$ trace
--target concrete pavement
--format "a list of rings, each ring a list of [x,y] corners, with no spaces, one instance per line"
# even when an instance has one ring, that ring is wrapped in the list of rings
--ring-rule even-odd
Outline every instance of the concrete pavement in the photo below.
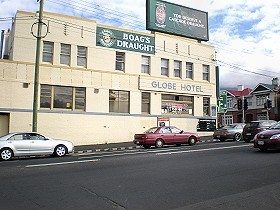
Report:
[[[73,153],[91,153],[96,152],[113,151],[130,150],[143,148],[144,147],[134,144],[132,141],[130,142],[113,143],[105,144],[86,145],[83,145],[75,146],[75,152]],[[215,139],[214,140],[212,136],[203,136],[205,137],[201,137],[201,141],[198,143],[212,142],[216,142],[220,140]]]

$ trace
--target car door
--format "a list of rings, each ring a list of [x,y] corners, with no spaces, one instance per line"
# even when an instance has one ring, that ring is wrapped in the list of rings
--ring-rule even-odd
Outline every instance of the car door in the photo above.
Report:
[[[160,133],[160,138],[162,138],[166,144],[168,144],[173,143],[173,139],[174,135],[171,131],[170,127],[162,127],[159,133]]]
[[[173,134],[173,139],[174,143],[180,143],[187,142],[186,135],[181,131],[183,130],[181,130],[176,127],[170,127],[171,131],[174,135]]]
[[[42,135],[41,135],[37,133],[29,133],[30,145],[30,154],[43,154],[49,154],[53,153],[53,149],[52,147],[51,140],[49,140]]]
[[[10,147],[13,148],[15,155],[15,156],[22,155],[28,155],[30,152],[30,144],[26,133],[18,133],[16,134],[15,134],[8,139],[7,142]]]

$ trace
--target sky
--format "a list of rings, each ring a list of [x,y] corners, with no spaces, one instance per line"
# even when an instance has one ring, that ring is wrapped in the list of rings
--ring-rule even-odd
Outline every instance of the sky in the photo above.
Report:
[[[233,1],[215,0],[164,0],[166,1],[199,10],[208,12],[209,40],[207,44],[214,46],[216,51],[216,62],[220,70],[220,89],[237,89],[237,85],[243,85],[244,87],[253,88],[260,83],[271,84],[272,79],[276,77],[280,78],[280,17],[280,0],[237,0]],[[100,0],[44,0],[44,11],[58,13],[92,19],[101,24],[140,31],[145,31],[146,8],[146,0],[112,0],[108,1]],[[38,0],[0,0],[0,30],[6,30],[11,27],[11,17],[14,17],[17,10],[35,12],[40,9]]]

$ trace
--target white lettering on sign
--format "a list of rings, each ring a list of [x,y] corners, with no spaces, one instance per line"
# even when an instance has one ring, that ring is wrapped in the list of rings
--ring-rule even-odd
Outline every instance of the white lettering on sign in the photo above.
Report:
[[[151,84],[152,87],[158,89],[174,90],[176,91],[178,87],[180,91],[193,92],[203,92],[202,87],[203,86],[197,85],[182,84],[178,86],[177,85],[176,83],[168,82],[152,81]]]

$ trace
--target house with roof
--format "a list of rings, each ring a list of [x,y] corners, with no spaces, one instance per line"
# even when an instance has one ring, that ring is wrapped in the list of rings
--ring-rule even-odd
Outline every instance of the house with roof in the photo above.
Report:
[[[224,113],[218,113],[218,123],[221,125],[228,125],[233,123],[248,122],[255,120],[264,120],[269,119],[279,121],[280,119],[280,91],[278,83],[278,78],[274,78],[272,81],[272,84],[259,83],[256,87],[252,89],[248,88],[244,88],[243,85],[238,86],[238,90],[226,90],[227,96],[227,111]],[[267,107],[267,100],[271,100],[271,107]],[[241,101],[241,109],[238,109],[238,101]],[[247,103],[247,108],[244,109],[244,101],[248,102]]]

